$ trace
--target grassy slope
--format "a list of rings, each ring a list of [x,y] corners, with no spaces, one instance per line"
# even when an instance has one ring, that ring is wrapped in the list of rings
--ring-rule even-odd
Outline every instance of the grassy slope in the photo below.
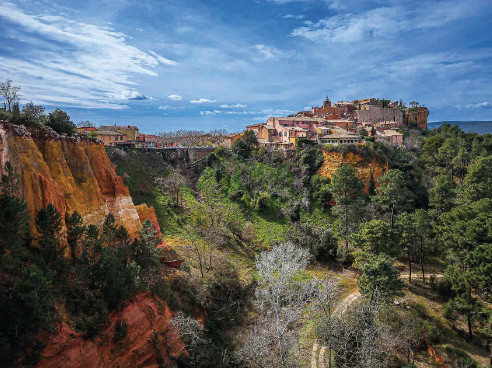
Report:
[[[198,210],[197,201],[192,190],[187,188],[182,191],[183,199],[183,208],[178,210],[169,205],[169,195],[154,187],[153,178],[161,176],[167,176],[169,172],[169,167],[161,157],[156,157],[155,153],[135,152],[128,152],[125,156],[109,154],[115,164],[118,175],[123,176],[125,183],[129,188],[135,204],[146,203],[155,207],[157,215],[165,240],[184,256],[190,256],[183,248],[187,241],[183,232],[183,225],[189,223],[193,212]],[[438,353],[443,354],[446,344],[466,351],[475,359],[482,364],[488,363],[488,353],[485,349],[469,343],[464,338],[459,336],[452,330],[450,321],[444,317],[444,303],[429,286],[416,279],[420,276],[416,271],[414,281],[410,286],[405,278],[406,287],[402,305],[417,309],[420,315],[436,326],[437,334],[437,339],[435,343]],[[254,210],[247,210],[240,215],[253,225],[253,230],[256,235],[256,249],[263,249],[279,242],[285,241],[288,236],[289,222],[273,213],[264,213]],[[356,290],[356,274],[352,272],[333,270],[328,270],[325,266],[317,265],[310,268],[309,273],[318,276],[324,276],[331,275],[339,280],[342,291],[340,295],[340,301]],[[225,251],[222,254],[233,262],[245,279],[249,279],[254,268],[253,256],[239,252]],[[307,221],[319,223],[329,223],[333,221],[329,213],[319,210],[308,212],[301,212],[302,221]],[[314,326],[308,323],[303,330],[303,338],[307,350],[311,346],[314,339]],[[432,366],[432,361],[424,350],[417,358],[418,366],[423,367]],[[428,272],[437,274],[442,272],[442,261],[436,258],[428,268]],[[402,274],[408,273],[407,266],[404,262],[399,262],[398,265]],[[462,325],[458,323],[458,327],[464,329]],[[262,168],[259,173],[263,172]]]

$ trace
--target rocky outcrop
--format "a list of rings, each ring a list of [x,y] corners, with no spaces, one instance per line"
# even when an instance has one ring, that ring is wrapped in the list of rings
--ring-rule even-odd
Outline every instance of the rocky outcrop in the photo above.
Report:
[[[66,215],[76,211],[81,214],[86,224],[102,225],[105,215],[110,212],[114,215],[117,224],[125,226],[132,236],[136,236],[141,225],[137,211],[127,188],[116,174],[114,166],[109,159],[102,144],[82,137],[76,138],[61,137],[55,134],[39,134],[33,136],[28,132],[11,125],[0,123],[0,165],[3,170],[6,161],[11,162],[21,176],[23,196],[27,203],[29,211],[32,231],[36,234],[34,221],[36,213],[50,203],[54,204],[64,220]]]
[[[413,123],[417,124],[420,128],[425,129],[427,129],[427,122],[429,114],[429,111],[427,107],[418,107],[416,108],[408,109],[406,113],[405,121],[405,125],[409,125],[409,124]]]
[[[121,368],[150,367],[159,367],[159,359],[167,367],[175,367],[174,358],[181,354],[186,352],[182,341],[169,326],[173,313],[164,301],[153,296],[149,293],[142,293],[129,302],[126,307],[110,315],[110,324],[103,333],[93,340],[85,340],[76,332],[70,329],[66,324],[62,324],[58,333],[48,342],[36,367],[40,368],[59,367],[84,368],[89,367],[94,368],[117,367]],[[115,332],[117,324],[125,323],[127,327],[126,336],[122,336],[117,340]]]
[[[178,268],[183,264],[183,259],[179,258],[177,253],[163,240],[162,240],[158,247],[161,251],[162,257],[160,261],[170,267],[174,268]],[[136,209],[142,224],[148,219],[152,222],[154,226],[154,230],[157,232],[157,236],[162,239],[162,233],[160,228],[154,208],[150,207],[145,204],[136,205]]]
[[[372,176],[377,184],[377,180],[388,168],[388,164],[380,162],[375,158],[370,161],[364,156],[360,154],[351,152],[347,153],[323,150],[324,161],[317,173],[321,176],[331,178],[336,172],[341,165],[347,165],[356,168],[357,178],[364,183],[364,191],[367,193],[370,181]]]

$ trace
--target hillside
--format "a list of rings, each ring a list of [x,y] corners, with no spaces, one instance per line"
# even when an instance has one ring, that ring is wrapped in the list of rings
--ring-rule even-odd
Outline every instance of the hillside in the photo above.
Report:
[[[367,354],[372,354],[370,367],[479,366],[489,364],[490,310],[490,277],[491,204],[488,195],[489,158],[492,146],[490,137],[466,134],[448,125],[435,132],[411,132],[419,142],[408,151],[372,144],[361,147],[326,148],[306,145],[291,155],[261,149],[248,134],[230,150],[218,148],[198,168],[167,159],[157,151],[109,150],[87,139],[31,135],[17,127],[2,126],[2,162],[11,161],[21,181],[32,234],[20,233],[28,242],[4,245],[15,262],[39,269],[49,300],[38,301],[41,314],[21,320],[36,326],[42,347],[29,333],[22,335],[22,345],[4,350],[24,365],[53,366],[198,366],[202,367],[237,366],[327,366],[329,360],[338,367],[365,367]],[[2,273],[5,286],[15,297],[5,306],[24,315],[30,309],[25,300],[33,274]],[[48,231],[42,216],[56,222],[56,213],[49,212],[51,200],[59,214],[59,233]],[[4,185],[2,199],[10,206],[17,202]],[[467,161],[451,159],[453,147],[463,147],[456,157],[469,154]],[[459,258],[466,261],[466,272],[456,272]],[[7,169],[2,180],[7,184],[16,175]],[[81,222],[73,226],[72,211],[80,212]],[[279,295],[271,286],[285,281]],[[474,283],[471,294],[460,285]],[[81,237],[73,238],[78,228]],[[280,321],[275,324],[275,309]]]

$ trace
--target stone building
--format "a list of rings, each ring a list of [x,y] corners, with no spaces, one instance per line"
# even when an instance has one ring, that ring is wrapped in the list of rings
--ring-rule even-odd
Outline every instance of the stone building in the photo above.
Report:
[[[404,123],[404,114],[402,110],[395,108],[383,108],[379,106],[370,105],[367,110],[357,110],[358,123],[370,123],[375,124],[379,122],[396,122],[401,127]]]

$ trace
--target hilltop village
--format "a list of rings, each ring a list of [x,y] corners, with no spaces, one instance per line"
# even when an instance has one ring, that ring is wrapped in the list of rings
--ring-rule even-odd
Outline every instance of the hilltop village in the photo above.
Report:
[[[372,98],[357,100],[350,102],[340,101],[334,104],[326,97],[321,107],[312,107],[311,111],[300,111],[295,114],[284,117],[270,117],[266,122],[247,126],[245,131],[253,131],[257,137],[259,145],[272,149],[289,150],[295,150],[300,141],[306,141],[316,144],[337,146],[347,144],[363,144],[367,138],[393,146],[402,147],[404,143],[401,129],[406,126],[417,126],[423,129],[427,129],[427,120],[429,113],[427,108],[414,101],[410,103],[411,107],[406,107],[401,100],[392,102],[389,100]],[[226,134],[220,131],[210,133],[196,132],[183,132],[179,134],[168,135],[164,134],[154,135],[140,133],[138,127],[133,125],[121,126],[116,125],[96,127],[92,124],[81,123],[77,128],[78,132],[100,140],[107,146],[115,146],[125,148],[136,148],[155,149],[171,147],[196,146],[223,146],[228,148],[232,147],[233,143],[242,136],[245,132]]]
[[[403,147],[403,135],[400,130],[403,126],[418,126],[423,129],[427,128],[428,109],[415,102],[411,103],[412,107],[408,108],[400,101],[393,102],[371,98],[349,102],[341,101],[334,104],[326,97],[321,107],[312,107],[311,111],[300,111],[296,114],[285,117],[270,117],[266,123],[251,125],[246,128],[255,132],[261,146],[272,147],[282,149],[295,149],[300,140],[306,140],[319,144],[328,144],[336,146],[346,144],[364,144],[364,137],[372,137],[376,140],[394,146]]]

